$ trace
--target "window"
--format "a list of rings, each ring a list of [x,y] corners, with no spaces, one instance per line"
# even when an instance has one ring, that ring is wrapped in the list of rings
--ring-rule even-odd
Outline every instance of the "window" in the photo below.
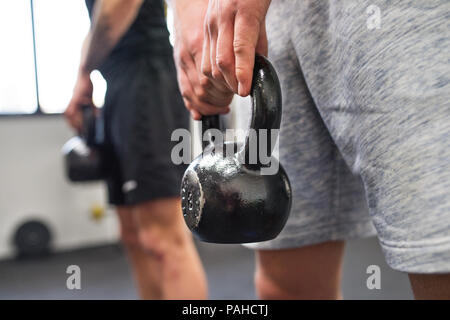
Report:
[[[37,108],[37,101],[33,47],[33,38],[31,18],[31,8],[29,0],[2,0],[0,3],[0,40],[2,44],[0,52],[0,113],[5,114],[17,113],[24,114],[28,114],[36,112]]]
[[[60,113],[64,111],[71,96],[77,73],[83,40],[88,31],[90,24],[85,2],[80,0],[0,0],[0,39],[2,46],[0,53],[0,114],[30,114],[38,112],[47,113]],[[91,77],[94,84],[94,104],[102,105],[107,84],[98,72],[94,72]]]
[[[77,73],[81,51],[82,43],[89,29],[89,19],[84,1],[78,0],[34,0],[34,15],[36,50],[37,78],[38,82],[39,104],[43,113],[56,113],[63,112],[71,96]]]

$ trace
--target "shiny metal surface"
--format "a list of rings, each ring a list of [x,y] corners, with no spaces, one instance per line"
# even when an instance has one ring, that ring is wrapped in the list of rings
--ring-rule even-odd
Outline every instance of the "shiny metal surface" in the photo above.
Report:
[[[265,166],[258,159],[256,164],[241,163],[241,153],[248,154],[249,146],[249,139],[247,138],[243,147],[231,142],[223,144],[212,143],[204,148],[203,154],[198,157],[190,164],[183,177],[181,191],[183,213],[186,223],[192,232],[202,241],[220,243],[243,243],[263,241],[275,238],[283,228],[288,217],[291,205],[291,189],[288,177],[280,163],[278,173],[271,175],[261,175],[261,168]],[[252,90],[252,118],[250,127],[254,129],[279,129],[281,118],[281,91],[277,75],[269,61],[258,55],[255,60],[255,66]],[[209,129],[219,129],[218,115],[203,118],[203,132]],[[224,152],[228,144],[234,144],[234,149],[240,151],[230,155]],[[277,158],[271,157],[272,161],[278,162]]]

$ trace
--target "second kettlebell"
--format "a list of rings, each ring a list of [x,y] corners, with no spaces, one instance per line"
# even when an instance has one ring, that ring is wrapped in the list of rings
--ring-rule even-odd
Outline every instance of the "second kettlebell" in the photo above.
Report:
[[[66,175],[71,182],[86,182],[102,180],[106,177],[106,172],[103,148],[103,124],[102,117],[96,116],[94,107],[89,106],[84,106],[82,109],[82,128],[79,135],[75,136],[65,143],[62,149],[64,160]]]

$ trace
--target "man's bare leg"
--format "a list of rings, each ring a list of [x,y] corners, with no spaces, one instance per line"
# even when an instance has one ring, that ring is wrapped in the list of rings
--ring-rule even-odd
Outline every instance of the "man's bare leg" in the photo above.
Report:
[[[207,299],[207,288],[206,279],[202,265],[191,236],[185,224],[181,210],[181,203],[178,197],[154,200],[137,206],[133,209],[137,219],[137,226],[139,230],[139,242],[146,255],[146,260],[150,279],[156,279],[157,290],[152,283],[143,291],[145,299]]]
[[[343,256],[345,243],[341,241],[330,242],[294,249],[272,250],[260,250],[257,254],[257,266],[255,276],[255,282],[258,295],[261,299],[341,299],[341,273]]]
[[[159,279],[155,277],[156,271],[156,265],[149,263],[148,256],[141,247],[139,240],[137,224],[135,215],[134,215],[132,207],[122,206],[117,207],[117,213],[120,221],[121,239],[131,265],[134,280],[141,298],[155,299],[161,296],[158,283]]]
[[[409,274],[409,277],[411,285],[415,298],[421,300],[425,299],[429,299],[450,300],[450,274]]]

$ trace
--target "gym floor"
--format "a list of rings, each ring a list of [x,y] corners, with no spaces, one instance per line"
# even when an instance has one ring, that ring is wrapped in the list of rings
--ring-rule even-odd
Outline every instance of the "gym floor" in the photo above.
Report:
[[[14,260],[0,261],[0,299],[137,299],[124,252],[118,244],[50,255],[38,260]],[[343,289],[344,299],[413,299],[407,275],[392,270],[386,264],[376,238],[348,242],[345,256],[343,278]],[[251,251],[241,246],[221,245],[198,243],[198,247],[207,272],[211,299],[256,299],[253,284],[254,257]],[[66,285],[66,268],[70,265],[78,265],[81,269],[81,290],[67,290]],[[369,265],[378,265],[381,270],[381,289],[368,290],[366,283],[367,279],[370,275],[365,272]]]

